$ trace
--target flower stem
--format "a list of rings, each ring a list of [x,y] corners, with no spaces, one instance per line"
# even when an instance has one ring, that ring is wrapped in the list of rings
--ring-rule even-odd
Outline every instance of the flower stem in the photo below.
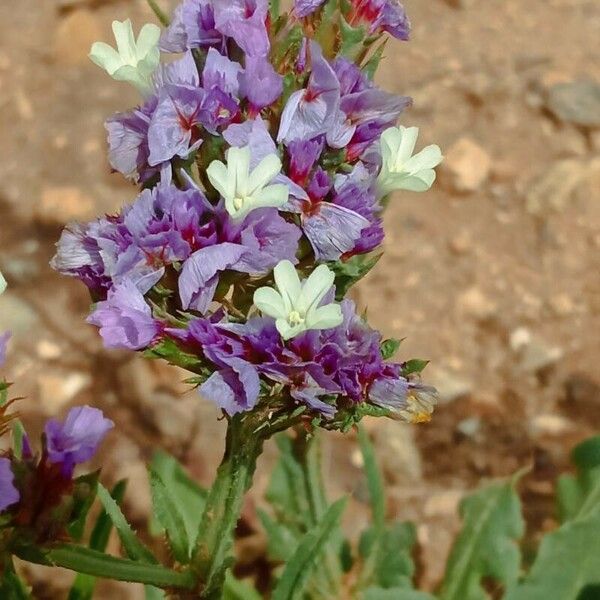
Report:
[[[198,534],[198,541],[192,562],[192,567],[196,574],[200,583],[199,598],[214,600],[221,599],[226,572],[230,565],[230,554],[233,544],[233,534],[242,510],[244,497],[252,482],[257,459],[261,452],[265,437],[255,433],[251,422],[247,422],[239,415],[230,419],[227,434],[225,454],[217,473],[216,479],[209,493]]]

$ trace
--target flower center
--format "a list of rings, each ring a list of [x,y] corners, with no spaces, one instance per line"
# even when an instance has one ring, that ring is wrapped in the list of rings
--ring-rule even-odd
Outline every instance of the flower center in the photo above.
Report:
[[[305,319],[298,311],[294,310],[289,314],[288,319],[288,323],[292,326],[302,325],[305,321]]]
[[[233,201],[234,208],[239,211],[243,208],[245,201],[245,199],[241,197],[235,197]]]

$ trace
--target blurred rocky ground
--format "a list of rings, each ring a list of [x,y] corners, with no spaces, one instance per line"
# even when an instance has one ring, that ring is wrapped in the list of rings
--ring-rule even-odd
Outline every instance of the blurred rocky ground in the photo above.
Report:
[[[552,483],[557,473],[567,465],[569,448],[600,428],[600,97],[600,4],[595,0],[405,0],[415,28],[411,44],[391,44],[379,79],[386,87],[414,97],[416,103],[403,122],[422,127],[421,143],[440,143],[447,157],[438,184],[430,194],[394,197],[387,215],[386,253],[376,270],[359,287],[355,297],[368,311],[371,322],[390,336],[405,338],[401,356],[430,358],[426,379],[439,387],[443,400],[432,423],[415,429],[391,422],[369,422],[389,486],[389,516],[417,521],[421,545],[419,577],[423,586],[432,587],[440,577],[449,544],[459,524],[456,508],[465,492],[489,478],[507,475],[524,466],[533,468],[522,484],[532,536],[552,525]],[[161,446],[185,462],[192,474],[208,484],[222,449],[223,426],[213,408],[185,389],[182,372],[123,353],[104,351],[94,330],[83,322],[90,303],[82,285],[57,276],[47,266],[62,225],[116,209],[133,198],[135,190],[107,168],[103,119],[136,103],[135,92],[111,80],[89,62],[86,55],[93,40],[110,39],[110,21],[131,17],[138,25],[153,18],[143,0],[5,0],[0,3],[0,263],[11,288],[0,300],[0,330],[12,329],[14,337],[6,371],[14,381],[22,413],[35,432],[49,415],[62,414],[74,403],[89,403],[102,407],[118,424],[104,450],[104,478],[109,483],[126,476],[131,482],[125,510],[142,529],[150,511],[144,462]],[[327,436],[326,467],[333,494],[350,493],[355,498],[347,523],[354,533],[367,518],[365,489],[354,439]],[[50,579],[43,570],[34,572],[37,598],[59,599],[71,575]],[[253,507],[260,502],[269,474],[262,469],[246,511],[247,530],[257,526]],[[140,590],[110,586],[98,598],[135,598]],[[260,535],[243,544],[242,554],[261,552]],[[271,464],[275,451],[270,447],[264,465]]]

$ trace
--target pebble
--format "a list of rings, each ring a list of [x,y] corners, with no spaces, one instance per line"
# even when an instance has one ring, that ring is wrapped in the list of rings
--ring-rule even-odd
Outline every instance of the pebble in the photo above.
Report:
[[[481,430],[481,419],[478,417],[470,417],[459,422],[456,427],[457,432],[468,438],[474,438],[478,435]]]
[[[526,209],[530,214],[538,216],[545,216],[552,212],[559,212],[565,209],[574,192],[589,174],[589,165],[584,161],[572,159],[558,161],[544,170],[543,174],[533,182],[526,194]]]
[[[432,494],[426,501],[423,509],[426,517],[445,517],[457,514],[459,505],[464,495],[464,491],[460,490],[450,490]]]
[[[457,300],[457,307],[461,312],[478,320],[486,320],[493,316],[497,310],[496,304],[484,294],[482,290],[477,286],[473,286],[460,294]]]
[[[492,163],[491,157],[484,149],[471,139],[464,137],[455,142],[446,152],[444,161],[440,167],[441,182],[457,193],[466,194],[474,192],[480,189],[488,179],[491,171]]]
[[[473,241],[471,236],[469,232],[463,231],[449,241],[449,247],[452,252],[457,255],[462,255],[469,254],[473,249]]]
[[[39,357],[44,360],[54,360],[58,359],[62,355],[62,351],[61,347],[57,344],[47,339],[42,339],[37,343],[36,348],[36,352]]]
[[[575,308],[575,304],[572,298],[567,294],[559,294],[549,299],[548,303],[551,309],[555,315],[561,317],[565,317],[570,315],[574,313]]]
[[[577,82],[560,83],[550,87],[547,93],[546,106],[551,113],[561,121],[574,124],[582,127],[593,128],[600,127],[600,83],[593,81],[575,81]]]
[[[551,346],[544,341],[529,334],[526,338],[526,329],[514,331],[511,335],[510,340],[511,349],[519,355],[519,365],[521,370],[528,373],[537,373],[554,365],[560,361],[564,355],[562,348],[555,346]]]
[[[438,390],[440,402],[442,404],[447,404],[469,396],[473,391],[473,383],[469,380],[445,369],[437,367],[430,370],[428,376],[427,381]]]
[[[573,425],[571,421],[559,415],[553,414],[542,414],[533,418],[531,425],[531,429],[534,434],[541,435],[558,436],[567,433],[573,429]]]

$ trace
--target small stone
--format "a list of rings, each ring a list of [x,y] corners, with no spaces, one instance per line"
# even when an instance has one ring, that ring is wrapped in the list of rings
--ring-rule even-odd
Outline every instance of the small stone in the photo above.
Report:
[[[448,490],[430,495],[427,500],[424,506],[424,514],[428,517],[445,517],[457,514],[459,505],[464,495],[463,490]]]
[[[54,54],[58,62],[67,65],[77,66],[85,64],[89,61],[88,54],[93,43],[103,38],[103,32],[98,21],[91,11],[82,9],[71,12],[62,19],[55,33],[54,48]]]
[[[471,193],[480,189],[487,180],[491,172],[492,160],[488,153],[474,141],[468,138],[461,138],[452,145],[445,154],[445,158],[440,169],[441,181],[457,193]]]
[[[39,380],[40,402],[47,414],[54,415],[61,411],[67,405],[83,390],[91,384],[91,378],[89,374],[78,372],[71,373],[51,374],[43,374],[39,376]]]
[[[475,286],[466,290],[458,297],[457,302],[458,309],[463,313],[479,320],[486,320],[493,316],[496,312],[497,308],[494,302],[485,295],[479,287]]]
[[[61,356],[62,352],[61,347],[57,344],[51,341],[46,339],[42,339],[37,343],[36,348],[37,355],[44,360],[56,360]]]
[[[521,350],[520,366],[523,371],[533,373],[537,373],[553,366],[561,360],[564,354],[560,347],[550,346],[541,340],[533,338],[529,344]]]
[[[519,352],[530,344],[532,339],[532,335],[529,329],[524,327],[520,327],[511,332],[509,342],[512,352]]]
[[[552,86],[548,91],[546,105],[549,111],[559,120],[583,127],[595,128],[600,126],[600,83],[592,81],[580,81],[576,82],[562,83]]]
[[[528,212],[533,215],[543,216],[551,212],[556,212],[564,210],[577,187],[585,180],[589,173],[588,165],[584,162],[572,159],[557,162],[545,169],[543,173],[531,186],[526,195],[526,207]]]
[[[477,417],[470,417],[459,422],[456,428],[457,432],[467,438],[475,438],[481,430],[481,419]]]
[[[532,433],[539,435],[557,436],[566,434],[573,429],[573,424],[567,419],[559,415],[551,414],[545,414],[534,417],[531,425]]]
[[[575,304],[572,298],[567,294],[560,294],[549,299],[549,305],[551,309],[557,316],[561,317],[565,317],[570,315],[574,312],[575,308]]]
[[[460,376],[441,368],[436,368],[429,371],[428,382],[438,390],[440,403],[444,404],[452,402],[469,396],[473,390],[473,386],[472,382]]]
[[[471,252],[473,248],[473,241],[470,234],[464,230],[455,237],[451,239],[449,243],[449,247],[452,252],[457,255],[463,255],[467,254]]]
[[[58,223],[63,224],[72,221],[85,221],[93,218],[95,211],[95,204],[93,199],[87,195],[80,188],[69,186],[59,186],[55,187],[49,187],[42,190],[40,202],[36,209],[36,215],[39,220],[47,224],[53,224]]]

